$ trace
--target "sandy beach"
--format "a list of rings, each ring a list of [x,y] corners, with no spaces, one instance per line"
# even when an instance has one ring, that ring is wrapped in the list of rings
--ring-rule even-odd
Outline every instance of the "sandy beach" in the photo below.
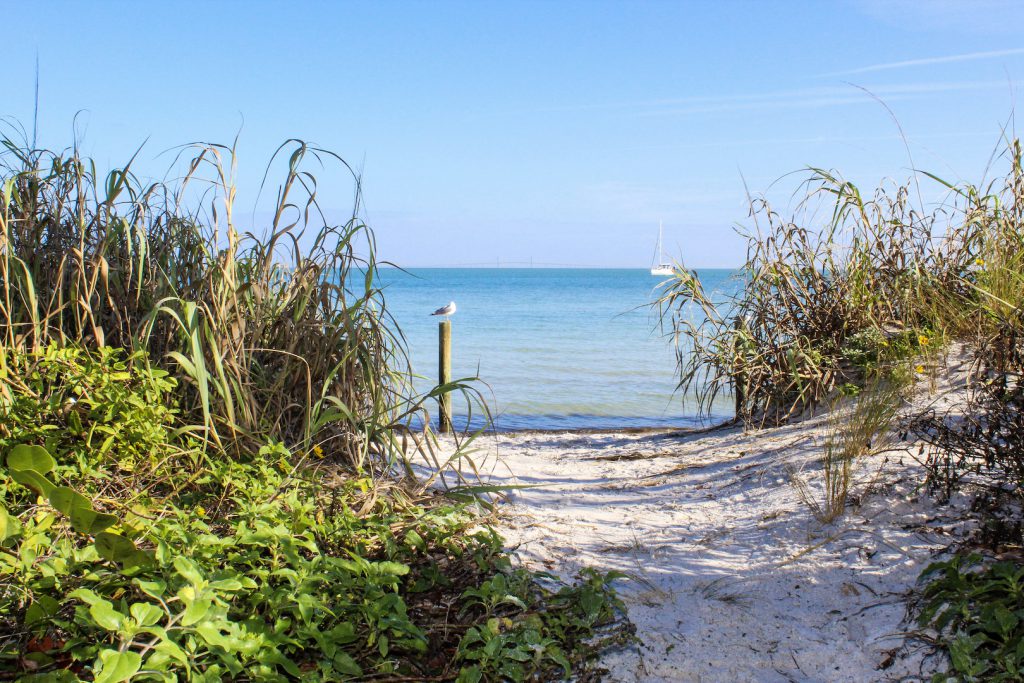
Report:
[[[831,681],[922,680],[941,666],[921,642],[908,637],[907,598],[921,571],[968,528],[965,497],[940,505],[920,487],[924,476],[917,445],[894,440],[885,451],[857,462],[847,513],[829,525],[817,520],[792,483],[795,472],[818,494],[820,458],[827,431],[827,416],[819,415],[792,425],[752,432],[732,426],[697,435],[666,431],[646,433],[516,433],[489,435],[476,443],[483,478],[487,483],[530,487],[513,490],[501,506],[500,529],[524,566],[569,577],[584,565],[629,574],[618,585],[637,630],[639,646],[604,657],[611,681]],[[907,413],[929,402],[956,400],[948,391],[922,389]]]
[[[242,683],[808,683],[1024,681],[1024,139],[1015,118],[1024,79],[1024,0],[964,0],[407,2],[365,0],[227,3],[40,0],[4,4],[6,72],[0,137],[0,682],[119,683],[235,681]]]

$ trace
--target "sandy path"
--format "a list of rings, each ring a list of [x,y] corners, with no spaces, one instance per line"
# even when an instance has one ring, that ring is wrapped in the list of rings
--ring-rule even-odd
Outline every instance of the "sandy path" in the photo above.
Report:
[[[630,573],[632,579],[618,583],[642,644],[634,650],[609,654],[605,661],[613,681],[841,681],[918,680],[938,664],[925,658],[923,648],[904,639],[906,594],[935,553],[965,531],[957,513],[964,501],[940,508],[917,488],[923,472],[903,447],[864,460],[857,469],[854,493],[860,502],[828,526],[818,522],[791,484],[792,467],[810,475],[822,450],[825,420],[820,416],[793,426],[748,433],[735,428],[702,435],[655,434],[520,434],[489,436],[479,444],[487,481],[538,486],[513,492],[504,507],[503,532],[525,565],[570,576],[581,565]]]

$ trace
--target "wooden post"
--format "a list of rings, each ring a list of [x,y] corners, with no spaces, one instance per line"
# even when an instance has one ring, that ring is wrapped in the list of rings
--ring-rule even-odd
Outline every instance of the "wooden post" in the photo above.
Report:
[[[439,322],[439,384],[444,385],[451,382],[451,320],[446,318]],[[442,434],[452,431],[452,400],[450,391],[439,395],[439,430]]]

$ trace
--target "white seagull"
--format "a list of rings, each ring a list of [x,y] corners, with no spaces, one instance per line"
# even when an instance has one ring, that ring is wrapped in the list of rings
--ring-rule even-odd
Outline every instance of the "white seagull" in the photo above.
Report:
[[[431,315],[436,316],[443,316],[448,317],[454,314],[457,310],[455,302],[451,301],[446,305],[434,311]]]

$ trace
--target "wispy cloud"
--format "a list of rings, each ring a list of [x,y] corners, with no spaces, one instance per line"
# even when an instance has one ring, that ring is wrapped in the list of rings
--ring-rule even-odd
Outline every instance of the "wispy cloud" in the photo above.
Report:
[[[878,64],[847,70],[828,73],[822,76],[835,76],[852,75],[912,67],[925,66],[988,59],[993,59],[1024,54],[1024,48],[1013,48],[1004,50],[986,51],[900,61]]]
[[[984,81],[919,82],[878,85],[853,86],[848,84],[786,89],[756,93],[734,93],[718,95],[698,95],[685,97],[556,106],[531,109],[530,112],[569,112],[607,110],[620,110],[643,116],[660,116],[762,110],[815,108],[830,106],[847,106],[876,103],[871,94],[890,102],[944,93],[1005,89],[1021,85],[1021,81],[988,80]]]
[[[850,85],[781,90],[755,94],[739,94],[717,97],[680,98],[673,100],[662,100],[636,104],[642,115],[653,116],[730,112],[736,111],[815,108],[830,106],[845,106],[861,104],[875,104],[871,94],[890,102],[942,93],[1003,89],[1019,85],[1019,81],[963,81],[957,82],[905,83],[863,87],[855,87]]]
[[[893,142],[898,143],[908,138],[895,133],[887,135],[848,136],[842,135],[820,135],[805,137],[778,137],[717,139],[698,142],[690,142],[679,144],[667,144],[663,143],[644,145],[633,145],[615,148],[622,151],[635,151],[655,149],[664,150],[686,150],[721,149],[729,147],[746,148],[799,145],[803,146],[824,145],[860,145],[877,142]],[[936,134],[914,135],[911,141],[919,143],[926,141],[941,141],[953,139],[982,139],[990,141],[993,137],[991,132],[971,131],[957,131]]]

